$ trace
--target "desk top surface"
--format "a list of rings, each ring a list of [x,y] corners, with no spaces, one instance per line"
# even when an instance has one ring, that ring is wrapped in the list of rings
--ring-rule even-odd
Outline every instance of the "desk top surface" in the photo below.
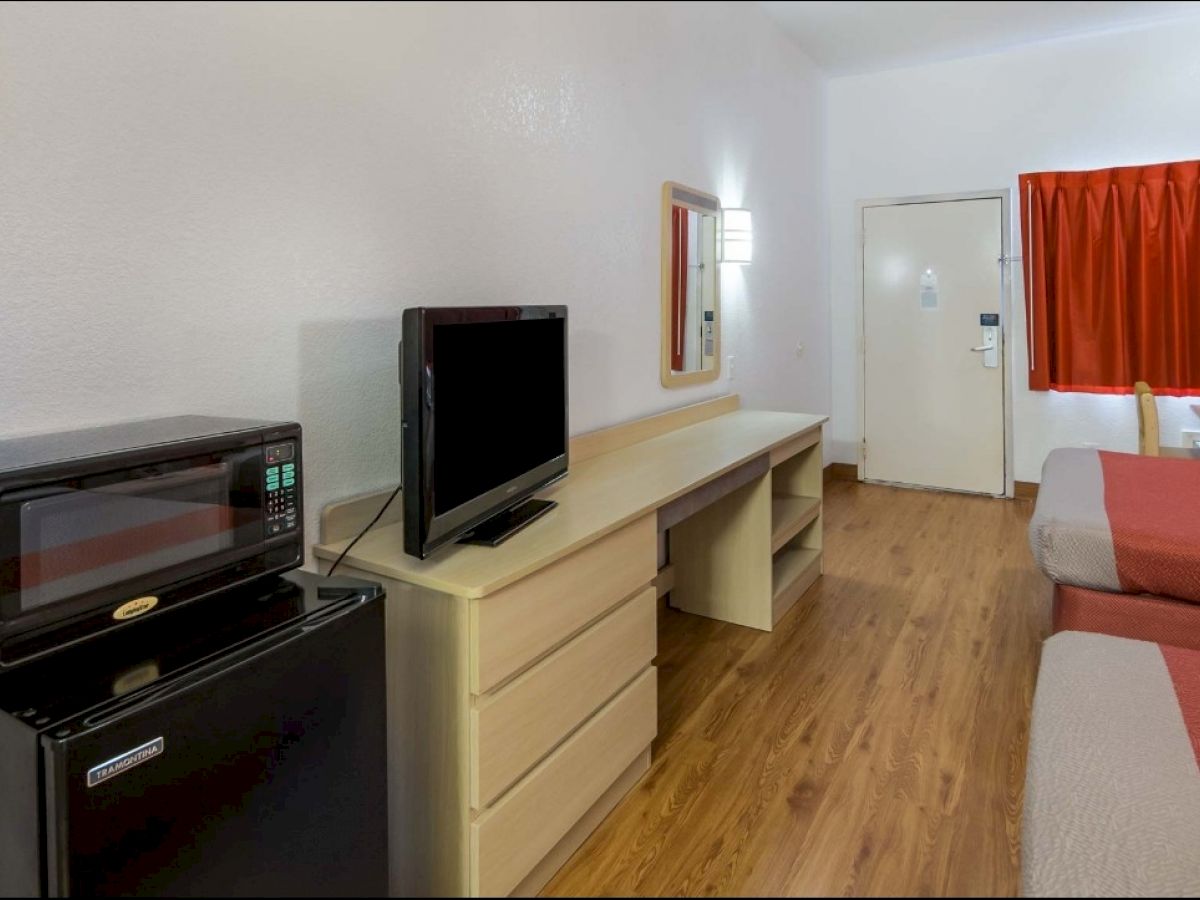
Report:
[[[805,414],[739,410],[570,465],[568,477],[535,495],[558,501],[559,506],[496,548],[454,544],[441,549],[428,559],[420,560],[403,553],[403,525],[399,522],[367,533],[346,556],[344,566],[456,595],[475,598],[490,594],[575,551],[758,456],[820,426],[828,417]],[[316,557],[332,561],[349,541],[314,546]]]

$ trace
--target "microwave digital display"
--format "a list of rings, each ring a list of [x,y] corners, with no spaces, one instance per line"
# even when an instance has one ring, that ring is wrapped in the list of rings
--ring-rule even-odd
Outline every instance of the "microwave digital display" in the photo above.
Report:
[[[123,472],[117,482],[99,475],[4,496],[3,505],[16,505],[20,539],[15,583],[7,586],[18,597],[17,607],[23,612],[112,586],[154,572],[262,542],[264,512],[256,490],[261,478],[261,452],[254,448],[208,457],[187,459]]]

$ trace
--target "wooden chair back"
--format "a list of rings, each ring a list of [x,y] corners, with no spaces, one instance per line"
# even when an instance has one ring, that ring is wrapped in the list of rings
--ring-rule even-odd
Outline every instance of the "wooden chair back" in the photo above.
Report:
[[[1149,385],[1145,382],[1140,381],[1135,384],[1134,389],[1137,405],[1139,428],[1139,455],[1159,456],[1160,436],[1158,413],[1155,398]]]

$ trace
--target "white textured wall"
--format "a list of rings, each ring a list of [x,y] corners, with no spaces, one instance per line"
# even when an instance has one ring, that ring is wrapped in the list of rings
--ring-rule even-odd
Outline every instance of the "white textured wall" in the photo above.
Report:
[[[1012,187],[1015,194],[1019,172],[1082,169],[1200,158],[1200,21],[1191,19],[1126,31],[1041,44],[993,55],[868,75],[831,79],[828,93],[833,361],[832,443],[836,460],[853,462],[858,438],[856,349],[855,200]],[[1015,268],[1014,313],[1011,332],[1015,344],[1014,413],[1015,478],[1037,482],[1045,455],[1051,448],[1091,442],[1113,450],[1136,450],[1136,412],[1132,397],[1029,392],[1020,270]],[[1159,399],[1164,443],[1178,444],[1182,428],[1200,428],[1200,419],[1190,407],[1200,399]],[[1013,253],[1019,253],[1018,210],[1014,210]]]
[[[570,309],[572,431],[577,433],[734,389],[754,406],[821,412],[829,410],[828,302],[825,275],[823,81],[814,67],[753,4],[18,4],[0,5],[0,434],[17,434],[184,412],[299,419],[306,429],[309,537],[321,505],[345,495],[394,483],[398,479],[396,353],[401,310],[409,305],[567,303]],[[689,183],[755,213],[756,263],[724,274],[724,351],[736,357],[734,381],[681,392],[659,387],[659,218],[662,181]]]

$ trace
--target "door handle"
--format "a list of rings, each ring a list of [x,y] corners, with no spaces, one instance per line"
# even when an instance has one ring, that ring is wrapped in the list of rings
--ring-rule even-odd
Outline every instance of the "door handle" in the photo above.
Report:
[[[971,348],[971,352],[984,352],[990,350],[996,349],[994,345],[984,345],[980,346]]]

